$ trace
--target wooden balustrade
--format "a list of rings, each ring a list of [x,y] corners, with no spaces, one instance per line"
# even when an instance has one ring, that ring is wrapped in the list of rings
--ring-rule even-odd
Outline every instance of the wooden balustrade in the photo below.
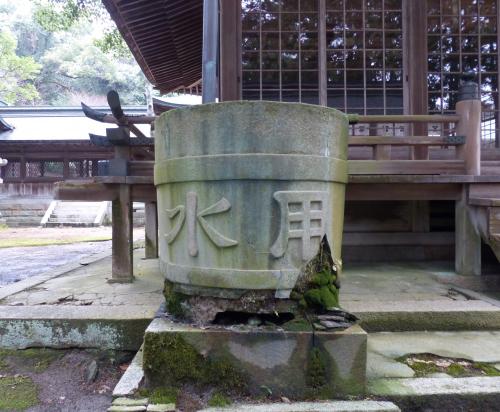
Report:
[[[367,174],[373,175],[382,174],[466,174],[476,176],[480,175],[480,137],[481,103],[479,99],[469,99],[457,102],[456,115],[409,115],[369,116],[349,115],[350,125],[361,124],[368,124],[371,130],[377,127],[377,124],[396,124],[407,123],[434,124],[439,123],[443,125],[443,131],[447,127],[450,131],[450,135],[432,136],[381,136],[377,135],[361,136],[350,136],[348,143],[350,147],[373,147],[373,160],[349,160],[349,171],[350,175]],[[392,146],[422,147],[427,152],[428,147],[455,147],[456,158],[452,160],[391,160]],[[450,125],[455,126],[453,131]]]

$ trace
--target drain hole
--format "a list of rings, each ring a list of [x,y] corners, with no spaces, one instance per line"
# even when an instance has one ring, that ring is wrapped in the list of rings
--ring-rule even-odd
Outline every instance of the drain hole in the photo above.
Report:
[[[281,325],[294,319],[293,313],[285,312],[269,314],[264,314],[229,311],[218,313],[212,323],[218,325],[225,325],[223,326],[248,324],[254,326],[258,326],[268,324]]]

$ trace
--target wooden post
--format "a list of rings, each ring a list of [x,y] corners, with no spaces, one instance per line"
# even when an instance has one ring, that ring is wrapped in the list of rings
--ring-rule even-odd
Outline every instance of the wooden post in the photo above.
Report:
[[[427,84],[427,18],[426,1],[403,0],[404,28],[404,42],[403,51],[406,70],[404,101],[405,99],[405,113],[415,115],[428,114],[428,108],[427,87],[423,86]],[[411,157],[416,160],[427,160],[429,156],[429,150],[428,146],[413,147]],[[420,124],[412,124],[409,133],[415,136],[427,136],[428,132],[426,123]]]
[[[474,225],[471,219],[470,207],[468,204],[468,188],[464,185],[460,199],[456,201],[455,214],[455,270],[457,274],[464,275],[481,275],[481,238]]]
[[[131,190],[129,185],[124,184],[120,184],[118,198],[112,201],[112,278],[108,280],[111,283],[129,283],[133,281],[133,234],[132,207]]]
[[[158,229],[157,208],[157,204],[154,202],[146,202],[145,205],[145,259],[153,259],[158,258]]]
[[[218,96],[217,61],[219,38],[219,25],[218,0],[203,0],[203,39],[202,62],[202,82],[203,86],[202,93],[202,103],[210,103],[215,102]]]
[[[234,101],[241,100],[240,72],[241,56],[241,2],[232,0],[221,0],[220,3],[220,94],[220,101]]]
[[[458,101],[456,105],[456,113],[461,117],[456,127],[456,134],[460,136],[465,136],[465,144],[457,147],[457,157],[465,161],[465,165],[466,173],[470,175],[479,176],[481,173],[481,107],[478,84],[473,81],[465,80],[462,84],[459,92]]]

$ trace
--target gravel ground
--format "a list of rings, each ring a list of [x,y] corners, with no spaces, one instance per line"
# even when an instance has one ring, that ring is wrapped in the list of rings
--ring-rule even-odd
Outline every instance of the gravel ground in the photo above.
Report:
[[[19,281],[29,277],[44,273],[71,262],[75,262],[90,255],[107,251],[111,252],[111,241],[102,241],[100,242],[87,242],[62,245],[57,245],[25,247],[17,247],[0,249],[0,286]]]

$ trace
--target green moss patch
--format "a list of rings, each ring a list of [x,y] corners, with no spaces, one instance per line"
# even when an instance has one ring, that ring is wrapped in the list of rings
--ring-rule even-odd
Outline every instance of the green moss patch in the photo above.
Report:
[[[339,307],[339,290],[338,273],[340,264],[334,263],[329,245],[325,236],[321,242],[318,254],[307,264],[296,285],[291,295],[292,299],[298,301],[300,306],[306,310],[314,312],[323,312],[330,308]]]
[[[39,401],[37,391],[37,387],[29,377],[4,377],[0,378],[0,410],[24,410],[30,407],[37,405]]]
[[[136,397],[141,398],[148,398],[150,404],[176,404],[179,390],[175,388],[165,387],[160,388],[150,389],[146,388],[142,388],[137,391]]]
[[[407,365],[415,371],[416,377],[424,377],[436,373],[445,373],[453,377],[493,376],[500,376],[500,371],[491,364],[477,362],[473,362],[469,360],[440,357],[432,354],[420,354],[416,355],[407,355],[402,357],[397,360]]]
[[[183,302],[185,301],[186,297],[179,293],[173,291],[173,285],[170,281],[165,281],[164,285],[164,289],[163,293],[165,298],[167,312],[177,318],[182,319],[185,317],[185,310],[183,306]]]
[[[210,407],[225,407],[231,405],[232,403],[231,399],[219,392],[215,392],[209,400],[207,405]]]
[[[46,348],[29,348],[31,349],[17,350],[8,350],[4,349],[0,350],[0,369],[2,369],[2,365],[9,367],[11,363],[21,367],[26,370],[38,373],[45,371],[53,362],[63,356],[64,352]]]
[[[158,335],[146,334],[145,340],[144,365],[146,372],[153,380],[153,386],[164,386],[179,388],[184,384],[192,384],[199,387],[215,387],[225,392],[232,391],[243,392],[247,386],[245,377],[234,365],[230,359],[221,356],[213,357],[203,356],[179,334],[164,334]]]

